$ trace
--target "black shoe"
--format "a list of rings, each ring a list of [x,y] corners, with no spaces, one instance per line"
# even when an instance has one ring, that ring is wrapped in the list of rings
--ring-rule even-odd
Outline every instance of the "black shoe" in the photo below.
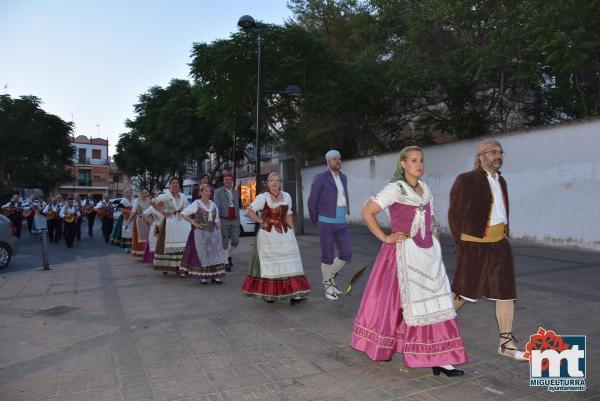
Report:
[[[435,376],[439,376],[440,372],[445,374],[445,375],[449,377],[458,376],[462,376],[464,373],[464,371],[456,369],[449,370],[441,367],[433,367],[432,369],[434,377]]]
[[[271,303],[269,304],[276,302],[273,300],[263,300],[267,303]]]
[[[290,299],[290,304],[293,306],[297,304],[303,303],[308,299],[306,298],[294,298]]]
[[[217,278],[212,278],[211,281],[212,283],[219,284],[223,284],[223,280],[222,282],[221,279]]]
[[[231,267],[229,268],[233,267],[232,258],[230,257],[228,257],[228,264],[227,262],[228,267]]]

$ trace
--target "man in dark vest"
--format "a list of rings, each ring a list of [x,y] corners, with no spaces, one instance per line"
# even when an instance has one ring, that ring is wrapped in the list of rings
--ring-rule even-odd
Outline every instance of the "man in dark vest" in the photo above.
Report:
[[[512,251],[508,240],[509,230],[509,207],[507,185],[499,170],[502,166],[504,152],[499,142],[492,139],[487,139],[478,145],[474,170],[458,175],[451,190],[448,216],[451,233],[456,244],[455,272],[451,289],[455,295],[455,309],[460,309],[466,301],[475,302],[481,299],[495,300],[500,339],[498,351],[501,355],[521,361],[526,361],[523,352],[517,349],[512,331],[514,311],[514,302],[517,297]]]

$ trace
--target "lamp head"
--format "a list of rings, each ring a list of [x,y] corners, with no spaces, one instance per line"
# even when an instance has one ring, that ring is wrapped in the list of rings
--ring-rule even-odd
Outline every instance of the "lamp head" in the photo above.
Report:
[[[238,21],[238,26],[244,29],[250,29],[256,27],[256,23],[253,17],[249,15],[243,15]]]

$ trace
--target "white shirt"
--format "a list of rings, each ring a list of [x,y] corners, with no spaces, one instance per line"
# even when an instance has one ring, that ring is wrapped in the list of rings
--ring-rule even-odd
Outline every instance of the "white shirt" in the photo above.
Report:
[[[214,222],[216,223],[220,222],[218,210],[215,204],[210,199],[208,205],[205,205],[204,202],[199,199],[197,199],[184,209],[180,214],[189,216],[197,213],[200,207],[201,208],[208,213],[207,219],[209,222],[213,220],[212,211],[216,209],[216,214]]]
[[[268,192],[262,193],[258,195],[255,199],[249,206],[249,208],[256,212],[262,211],[264,208],[265,202],[273,209],[279,206],[284,204],[288,206],[287,215],[293,214],[292,207],[292,201],[291,197],[288,192],[281,191],[283,195],[283,200],[279,201],[280,200],[274,201]]]
[[[60,208],[61,207],[57,204],[48,203],[44,208],[43,211],[43,213],[47,213],[52,210],[53,211],[58,211]]]
[[[345,194],[342,182],[339,174],[334,174],[333,172],[331,173],[334,179],[337,189],[337,207],[346,207],[347,203],[346,202]]]
[[[104,207],[108,207],[112,205],[111,204],[109,201],[107,201],[101,200],[103,201],[99,201],[94,208],[96,210]]]
[[[229,201],[228,207],[232,207],[234,206],[233,201],[233,196],[232,189],[229,189],[224,187],[225,191],[226,190],[228,198],[228,203]]]
[[[65,205],[61,210],[59,214],[60,218],[64,218],[66,214],[74,215],[77,217],[79,217],[79,213],[78,208],[74,205],[70,207],[67,205]]]
[[[487,178],[492,192],[493,198],[490,220],[490,225],[496,225],[502,223],[507,224],[508,222],[504,200],[503,193],[499,181],[499,176],[497,173],[495,178],[488,173],[487,174]]]

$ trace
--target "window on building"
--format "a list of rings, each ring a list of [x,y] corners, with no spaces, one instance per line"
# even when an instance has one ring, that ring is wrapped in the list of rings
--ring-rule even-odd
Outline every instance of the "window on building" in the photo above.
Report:
[[[99,149],[92,149],[92,158],[95,159],[101,159],[101,150]]]
[[[104,181],[102,177],[97,175],[94,176],[94,181],[97,182],[99,182]]]
[[[87,169],[79,169],[79,186],[91,186],[91,170]]]

